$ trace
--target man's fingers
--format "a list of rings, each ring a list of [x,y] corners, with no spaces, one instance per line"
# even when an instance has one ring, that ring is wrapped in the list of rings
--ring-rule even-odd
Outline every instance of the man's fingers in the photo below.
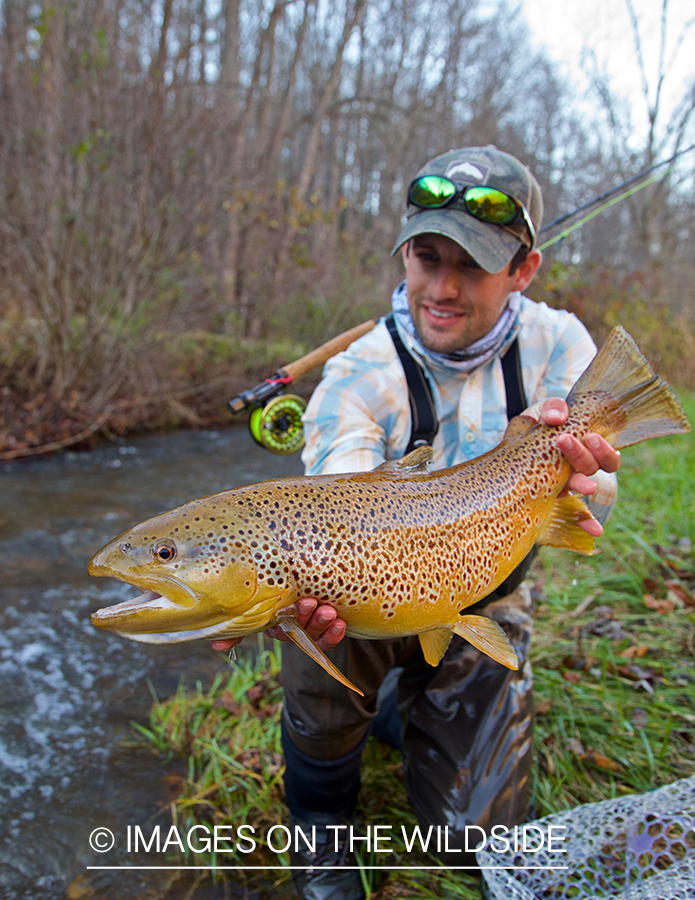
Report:
[[[566,401],[559,398],[549,398],[543,405],[540,417],[542,422],[548,425],[555,426],[561,425],[568,420],[569,409]]]
[[[584,495],[589,496],[595,492],[597,488],[596,483],[589,477],[579,472],[574,472],[570,477],[567,483],[567,489]]]
[[[620,467],[621,459],[620,451],[614,449],[601,435],[595,434],[589,434],[586,438],[586,445],[593,455],[601,470],[612,473],[617,471]]]
[[[227,651],[238,645],[244,638],[230,638],[226,639],[211,640],[211,645],[214,650],[223,651]]]
[[[333,649],[342,639],[345,635],[346,627],[346,621],[336,617],[332,625],[325,631],[320,639],[316,640],[317,646],[324,651]]]
[[[590,476],[601,470],[608,472],[616,472],[620,466],[620,453],[612,448],[610,444],[600,435],[592,434],[588,435],[585,444],[566,432],[558,436],[556,442],[558,447],[569,461],[576,472]]]
[[[603,533],[603,528],[600,522],[594,518],[590,518],[582,521],[578,523],[579,527],[587,533],[595,537],[600,537]]]

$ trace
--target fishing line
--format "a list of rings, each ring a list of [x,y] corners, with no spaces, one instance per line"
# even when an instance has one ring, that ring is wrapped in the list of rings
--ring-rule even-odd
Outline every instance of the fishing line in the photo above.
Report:
[[[644,169],[631,178],[593,198],[589,201],[570,212],[562,215],[541,228],[539,233],[542,233],[572,218],[579,213],[647,175],[662,167],[673,163],[678,157],[695,149],[695,143],[681,150],[668,159]],[[653,175],[638,185],[610,200],[582,218],[577,222],[537,248],[542,251],[563,239],[601,212],[618,202],[636,193],[656,181],[657,176]]]

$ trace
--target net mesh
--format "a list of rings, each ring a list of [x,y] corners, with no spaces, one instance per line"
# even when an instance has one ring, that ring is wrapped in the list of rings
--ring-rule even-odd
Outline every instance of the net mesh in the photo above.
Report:
[[[497,853],[485,848],[477,853],[479,866],[567,866],[563,869],[527,870],[482,869],[490,900],[638,900],[695,900],[695,776],[647,793],[584,805],[570,811],[550,815],[531,823],[540,829],[539,834],[548,835],[548,826],[564,826],[564,831],[554,831],[554,847],[562,846],[568,853],[548,853],[544,847],[537,851]],[[566,836],[564,844],[557,840],[558,834]]]

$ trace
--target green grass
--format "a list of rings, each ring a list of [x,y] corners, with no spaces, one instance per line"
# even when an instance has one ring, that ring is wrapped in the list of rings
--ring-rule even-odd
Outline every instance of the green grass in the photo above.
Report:
[[[545,547],[530,575],[537,599],[536,631],[532,648],[537,709],[534,799],[538,816],[584,803],[647,790],[695,773],[695,607],[684,605],[695,589],[695,476],[695,440],[690,434],[651,442],[624,451],[618,507],[599,542],[600,553],[588,559]],[[207,691],[180,689],[171,700],[153,705],[149,727],[139,729],[157,752],[185,760],[186,773],[172,807],[175,820],[186,828],[195,823],[251,825],[259,834],[287,819],[282,803],[282,763],[279,732],[279,645],[272,651],[261,651],[255,663],[244,658]],[[360,816],[372,825],[389,824],[397,836],[402,824],[409,830],[417,823],[407,803],[399,754],[370,739],[364,755]],[[477,876],[443,872],[364,872],[368,898],[432,898],[444,896],[473,900],[480,898]],[[278,865],[276,887],[288,881],[287,858],[260,847],[255,854],[227,854],[221,864]],[[437,864],[432,858],[393,854],[373,860],[378,865]],[[689,418],[695,423],[695,397],[683,397]],[[666,603],[659,611],[645,604],[645,595]],[[231,876],[253,882],[257,874]],[[206,863],[220,862],[212,854]],[[591,634],[609,628],[613,633]]]

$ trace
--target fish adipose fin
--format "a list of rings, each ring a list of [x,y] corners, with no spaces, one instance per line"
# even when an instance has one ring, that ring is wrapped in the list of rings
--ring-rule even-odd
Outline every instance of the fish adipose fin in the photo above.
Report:
[[[519,667],[518,659],[514,650],[505,633],[498,623],[489,618],[475,615],[462,615],[459,620],[452,628],[455,633],[466,640],[482,652],[501,664],[516,671]]]
[[[452,631],[448,629],[439,629],[431,631],[425,632],[419,634],[419,638],[423,654],[426,662],[432,666],[436,666],[444,656],[453,635]]]
[[[338,669],[318,647],[297,620],[294,612],[290,609],[278,611],[276,615],[277,623],[286,635],[299,647],[305,652],[329,674],[345,686],[363,696],[363,692],[341,673]]]
[[[398,478],[405,478],[429,473],[433,454],[432,447],[428,445],[419,447],[400,459],[387,461],[372,470],[382,475]]]
[[[580,394],[595,391],[608,393],[617,404],[619,408],[608,417],[604,427],[599,430],[616,450],[651,438],[690,431],[690,425],[682,407],[670,386],[655,374],[632,338],[622,327],[618,326],[614,329],[587,369],[573,387],[567,399],[569,405],[578,402]]]
[[[595,539],[579,527],[579,523],[593,518],[583,500],[577,495],[568,495],[557,499],[537,539],[538,544],[568,549],[586,555],[592,555],[595,551]]]

